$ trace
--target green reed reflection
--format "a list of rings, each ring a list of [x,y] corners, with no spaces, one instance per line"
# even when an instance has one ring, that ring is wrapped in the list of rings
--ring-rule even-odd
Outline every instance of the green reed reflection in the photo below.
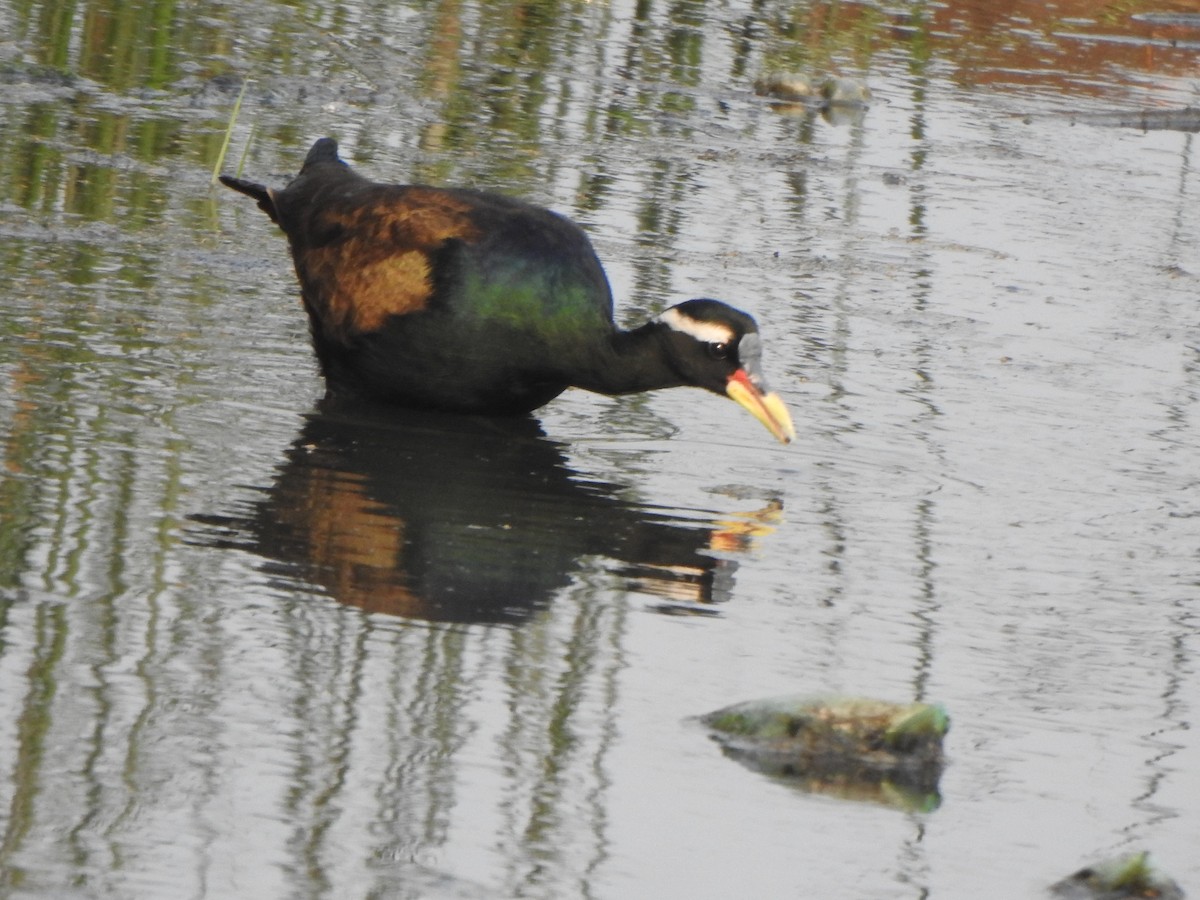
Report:
[[[0,137],[6,147],[0,195],[32,210],[66,212],[148,228],[158,221],[152,209],[166,187],[152,168],[166,158],[211,167],[220,154],[223,131],[244,80],[254,78],[234,140],[234,159],[245,149],[304,145],[315,136],[314,120],[329,119],[321,131],[339,132],[338,122],[361,124],[360,147],[371,147],[380,129],[421,135],[417,177],[435,182],[460,177],[524,189],[544,181],[546,152],[581,138],[600,146],[614,136],[671,131],[695,107],[709,46],[720,36],[718,8],[701,0],[669,3],[638,2],[626,20],[608,3],[562,0],[486,3],[443,0],[424,9],[419,17],[395,18],[389,3],[372,3],[353,16],[346,9],[278,4],[247,9],[210,4],[187,5],[171,0],[21,3],[13,13],[22,56],[0,72],[10,91]],[[843,6],[755,7],[742,27],[769,36],[759,66],[808,64],[853,49],[855,66],[865,64],[881,15],[851,14]],[[732,88],[749,73],[746,54],[739,54],[726,80]],[[437,105],[411,117],[412,102],[423,97]],[[251,27],[262,37],[253,41],[237,38]],[[309,107],[333,112],[327,117],[301,111]],[[610,54],[622,57],[614,70],[604,58]],[[81,162],[80,149],[101,155]]]
[[[854,376],[849,307],[862,287],[860,239],[889,213],[856,223],[863,130],[843,129],[813,154],[829,124],[809,114],[780,115],[750,87],[764,69],[862,75],[890,53],[893,98],[911,114],[875,136],[870,173],[904,171],[886,195],[910,220],[887,240],[900,246],[888,290],[923,299],[935,268],[928,216],[928,83],[962,58],[969,79],[994,48],[985,25],[960,25],[931,3],[886,10],[865,3],[680,0],[457,0],[236,4],[166,0],[17,0],[10,5],[15,53],[0,65],[0,583],[0,695],[12,698],[0,750],[7,808],[0,811],[0,892],[36,877],[43,896],[55,896],[56,877],[86,886],[122,858],[144,862],[161,896],[226,895],[244,821],[262,828],[279,896],[417,896],[437,853],[490,881],[488,895],[570,895],[627,839],[608,818],[629,703],[622,693],[647,644],[645,618],[610,569],[617,550],[578,551],[560,526],[550,542],[572,562],[556,570],[530,537],[513,556],[564,579],[502,621],[423,622],[411,577],[454,588],[483,554],[444,539],[447,516],[387,515],[364,475],[328,465],[329,446],[295,434],[318,392],[283,242],[260,215],[208,190],[238,93],[246,88],[225,168],[246,154],[246,174],[277,185],[293,173],[313,137],[335,134],[373,178],[477,184],[542,199],[586,222],[620,286],[622,315],[648,314],[710,276],[769,304],[777,332],[795,328],[793,363],[820,359],[841,403]],[[272,486],[296,503],[263,507],[261,522],[278,525],[289,508],[329,513],[291,519],[305,563],[190,543],[182,522],[271,498]],[[806,522],[842,567],[858,526],[831,476],[827,505]],[[787,256],[821,260],[837,313],[827,334]],[[916,502],[916,570],[932,598],[936,510]],[[578,433],[614,433],[648,408],[646,399],[602,408]],[[645,474],[660,450],[650,444],[612,451],[613,471]],[[914,687],[922,693],[937,643],[930,623],[918,643]],[[391,586],[396,606],[354,608],[330,586],[337,581],[377,603]],[[371,478],[406,480],[402,453],[390,453]],[[613,500],[617,537],[644,511]],[[928,345],[894,354],[924,371]],[[474,530],[488,505],[463,492]],[[360,554],[319,554],[337,535]],[[564,484],[588,484],[593,472],[562,469]],[[932,600],[917,609],[923,628],[936,618]],[[38,857],[53,860],[49,874],[29,875]],[[158,858],[163,833],[180,839]],[[645,469],[623,466],[643,449]]]

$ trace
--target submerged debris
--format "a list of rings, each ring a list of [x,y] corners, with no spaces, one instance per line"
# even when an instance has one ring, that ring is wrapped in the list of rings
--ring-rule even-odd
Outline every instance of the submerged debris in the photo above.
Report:
[[[819,92],[807,75],[795,73],[774,73],[761,77],[754,82],[755,94],[789,102],[816,102],[819,98]]]
[[[1161,900],[1182,900],[1184,893],[1174,881],[1154,868],[1146,850],[1109,859],[1084,868],[1051,886],[1055,895],[1073,900],[1125,900],[1129,898],[1157,898]]]
[[[758,78],[754,83],[755,94],[791,104],[803,104],[818,108],[837,106],[864,107],[871,100],[871,92],[865,84],[854,79],[834,76],[830,76],[818,83],[805,74],[776,72]]]
[[[871,98],[871,93],[867,85],[853,79],[838,77],[830,77],[825,80],[821,87],[821,95],[827,104],[843,106],[863,106],[868,104]]]
[[[942,706],[919,703],[897,704],[866,698],[820,698],[788,696],[742,703],[719,710],[699,718],[726,753],[758,771],[788,778],[804,789],[850,799],[869,800],[908,809],[933,809],[941,802],[936,790],[944,762],[942,742],[950,723]]]

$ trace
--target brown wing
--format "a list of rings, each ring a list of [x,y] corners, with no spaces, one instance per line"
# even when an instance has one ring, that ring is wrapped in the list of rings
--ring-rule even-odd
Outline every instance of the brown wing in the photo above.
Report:
[[[291,242],[296,268],[308,310],[326,337],[339,340],[380,329],[389,317],[415,312],[427,307],[434,288],[433,255],[448,239],[473,240],[478,236],[469,199],[451,192],[419,186],[386,186],[359,181],[349,184],[339,178],[341,190],[307,190],[304,204],[294,204],[290,187],[275,198],[281,212],[281,223]],[[292,209],[300,215],[285,214]]]

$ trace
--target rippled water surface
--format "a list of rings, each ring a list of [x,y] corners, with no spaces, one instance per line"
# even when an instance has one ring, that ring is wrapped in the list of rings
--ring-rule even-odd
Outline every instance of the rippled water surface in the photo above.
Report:
[[[1144,847],[1187,889],[1200,892],[1197,596],[1200,591],[1200,178],[1195,159],[1200,7],[1188,2],[1056,3],[361,2],[272,4],[0,1],[0,896],[18,898],[792,897],[1032,897],[1093,859]],[[627,324],[691,295],[722,296],[756,315],[765,334],[767,371],[793,410],[800,439],[782,448],[735,405],[688,389],[614,400],[570,391],[528,421],[491,421],[324,406],[284,239],[250,201],[210,184],[239,96],[224,169],[282,185],[314,138],[331,133],[359,170],[377,179],[478,185],[528,197],[572,216],[592,234]],[[939,799],[913,809],[810,791],[737,765],[688,720],[731,702],[784,693],[842,693],[943,703],[952,720]],[[778,70],[869,84],[871,105],[820,112],[756,95],[755,78]]]

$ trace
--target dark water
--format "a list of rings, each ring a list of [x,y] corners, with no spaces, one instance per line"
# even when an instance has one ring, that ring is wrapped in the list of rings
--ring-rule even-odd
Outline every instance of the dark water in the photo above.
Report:
[[[17,898],[306,897],[1032,897],[1093,858],[1146,846],[1184,887],[1200,891],[1200,752],[1195,734],[1200,573],[1200,206],[1193,133],[1174,114],[1194,105],[1200,33],[1189,3],[931,4],[622,3],[0,3],[0,896]],[[324,406],[283,239],[250,203],[209,183],[242,84],[246,84],[224,168],[281,184],[316,136],[337,135],[346,156],[372,177],[498,187],[565,211],[592,233],[627,323],[690,295],[723,296],[757,315],[766,335],[768,372],[793,409],[801,438],[784,449],[734,405],[686,389],[615,401],[571,391],[525,423],[399,415]],[[953,721],[939,808],[920,813],[813,794],[737,766],[684,720],[738,700],[793,691],[943,702]],[[788,109],[753,94],[753,79],[773,69],[858,78],[874,92],[867,110]],[[1148,111],[1164,128],[1122,127]]]

